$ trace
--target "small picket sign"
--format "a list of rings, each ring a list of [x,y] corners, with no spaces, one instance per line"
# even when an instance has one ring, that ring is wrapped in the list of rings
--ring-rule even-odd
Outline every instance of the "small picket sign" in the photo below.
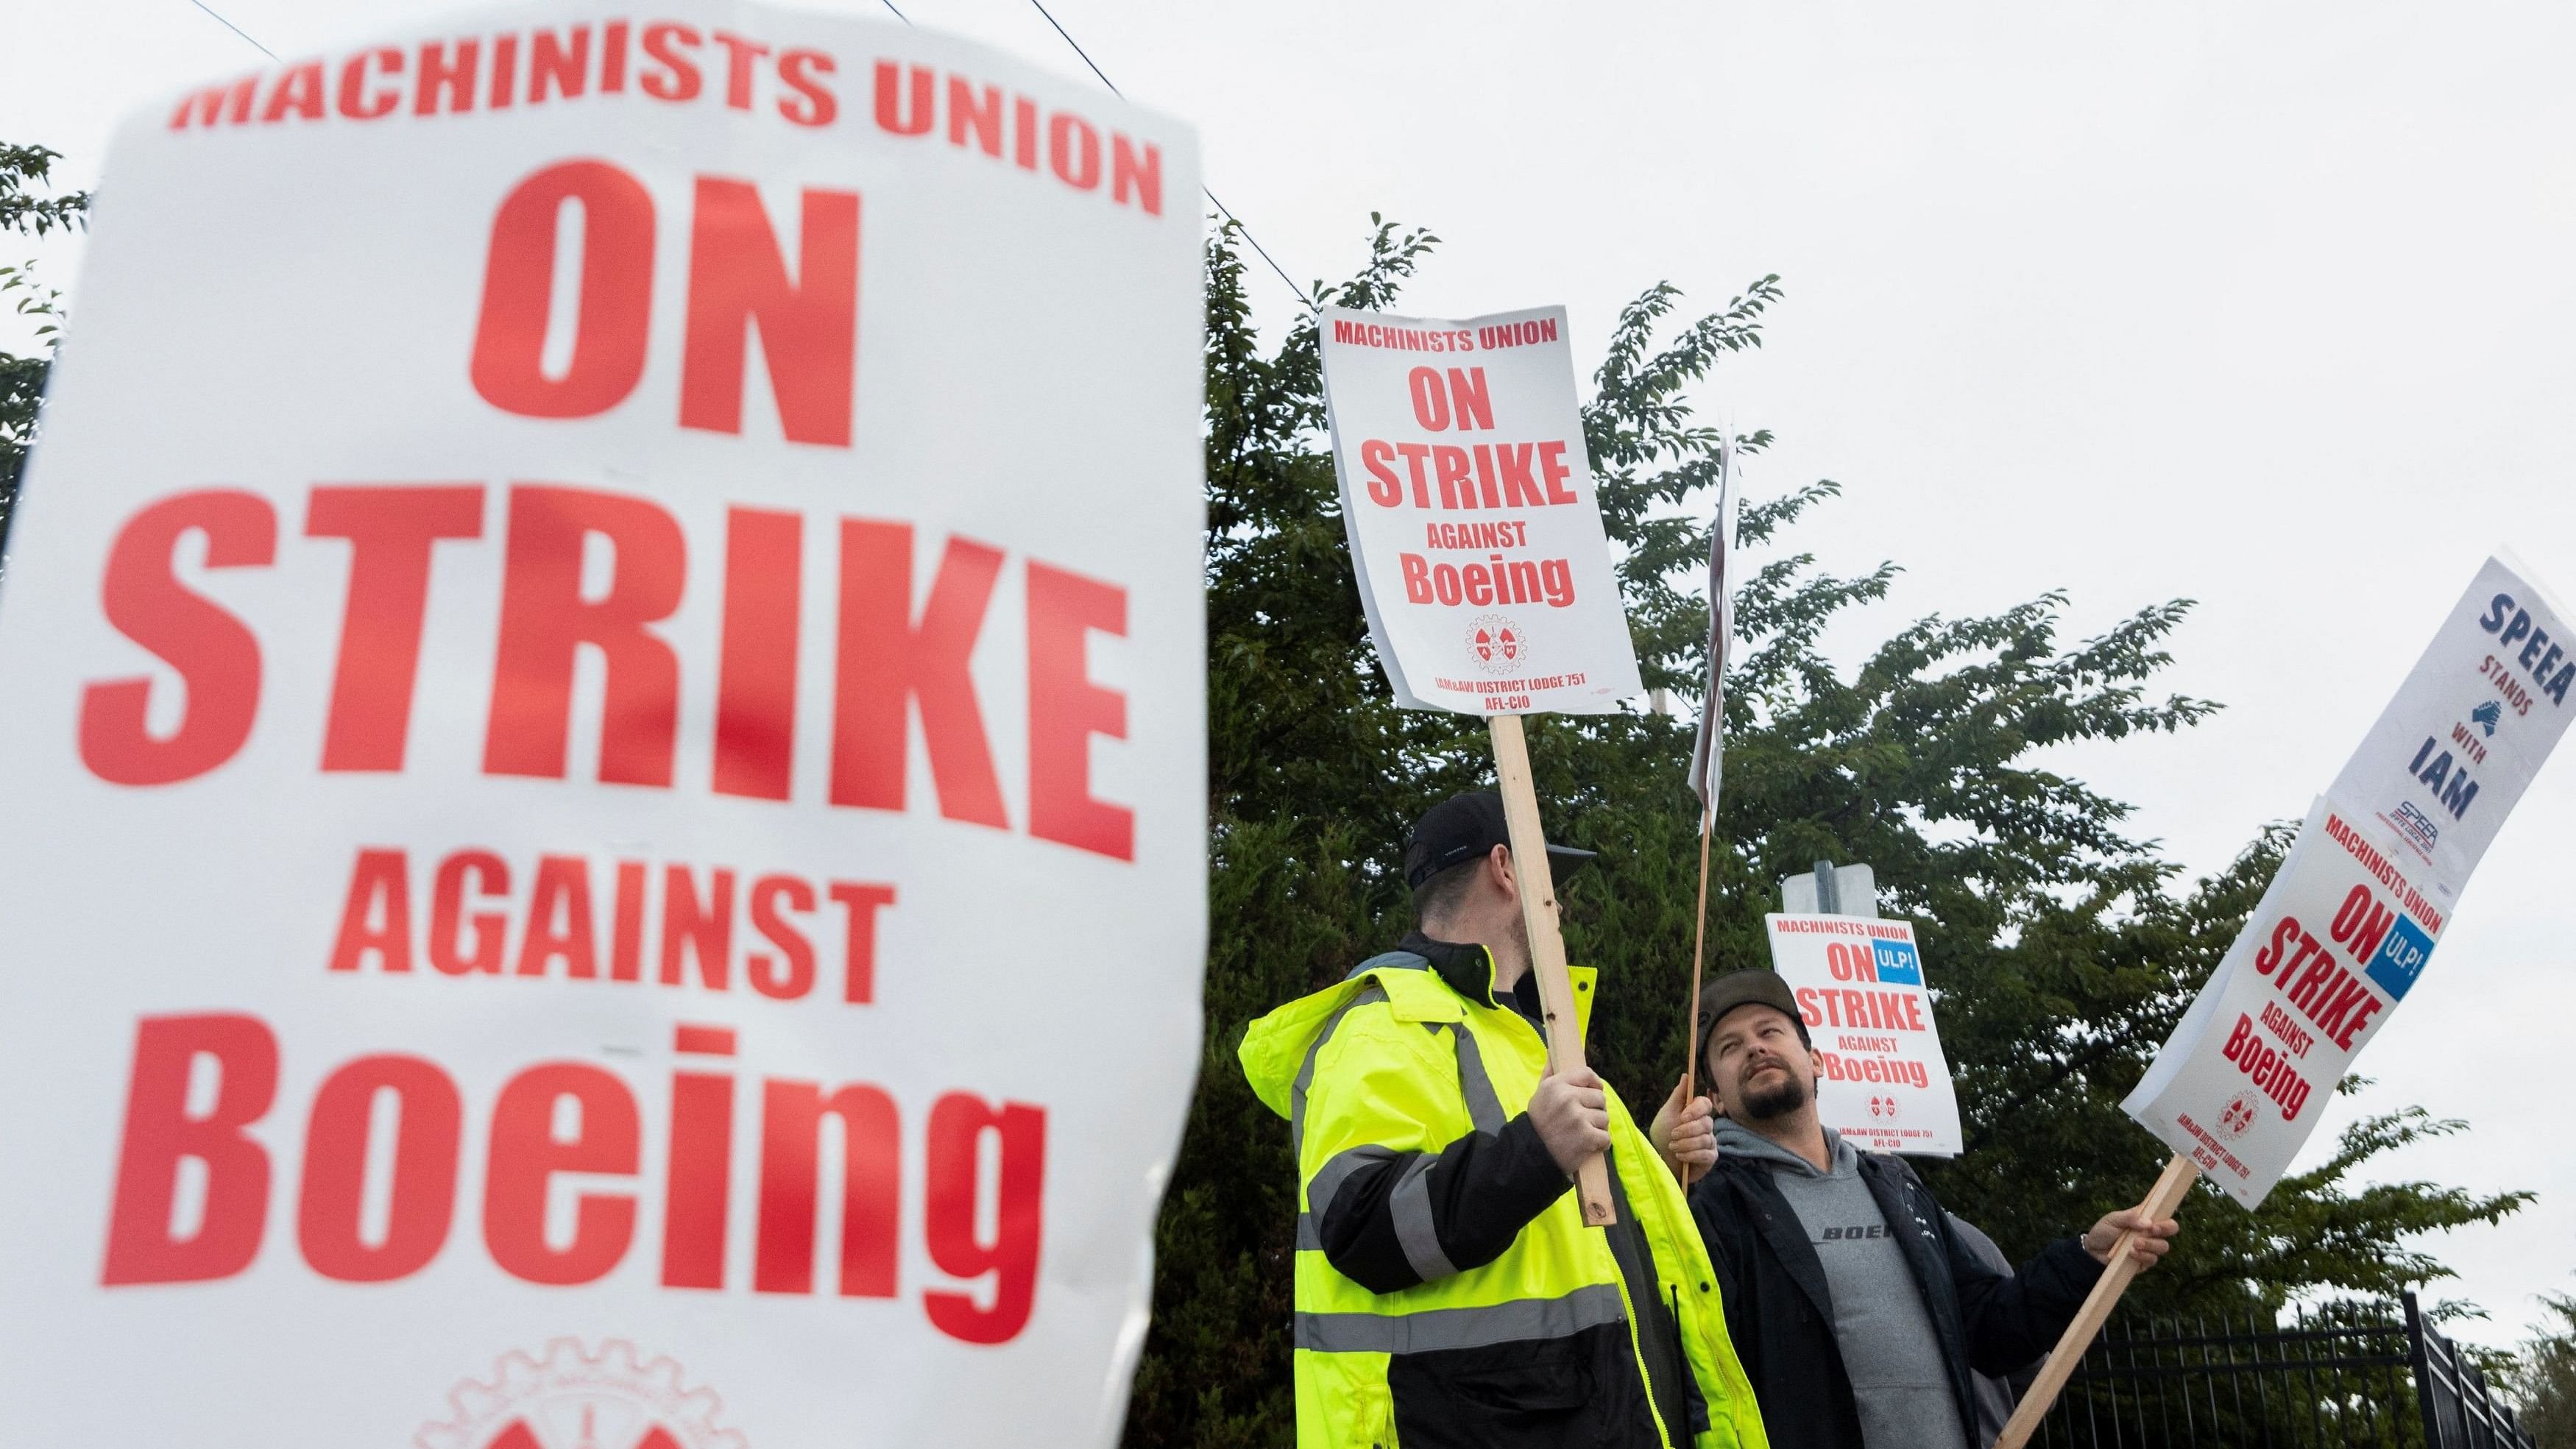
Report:
[[[1534,712],[1608,713],[1642,688],[1589,466],[1561,307],[1458,320],[1429,320],[1326,307],[1318,319],[1327,408],[1345,526],[1373,642],[1398,704],[1487,715],[1554,1071],[1583,1066],[1563,948],[1521,717]],[[1601,1226],[1615,1220],[1604,1160],[1596,1156],[1577,1175],[1586,1221]]]

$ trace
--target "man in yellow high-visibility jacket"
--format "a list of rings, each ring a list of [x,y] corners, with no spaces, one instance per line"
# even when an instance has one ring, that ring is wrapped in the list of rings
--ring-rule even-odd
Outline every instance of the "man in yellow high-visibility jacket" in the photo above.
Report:
[[[1755,1398],[1729,1343],[1715,1278],[1671,1165],[1610,1090],[1589,1072],[1550,1076],[1500,797],[1478,791],[1443,802],[1418,822],[1406,858],[1418,925],[1396,951],[1362,963],[1342,984],[1283,1006],[1252,1025],[1239,1051],[1254,1090],[1292,1124],[1302,1189],[1295,1261],[1295,1381],[1300,1449],[1352,1446],[1597,1446],[1601,1449],[1755,1449],[1766,1444]],[[1619,1222],[1606,1230],[1586,1227],[1571,1188],[1575,1166],[1607,1150]],[[1591,1013],[1593,972],[1573,970],[1579,1032]],[[1656,1123],[1662,1137],[1678,1113],[1678,1091]],[[1568,870],[1589,855],[1550,848]]]

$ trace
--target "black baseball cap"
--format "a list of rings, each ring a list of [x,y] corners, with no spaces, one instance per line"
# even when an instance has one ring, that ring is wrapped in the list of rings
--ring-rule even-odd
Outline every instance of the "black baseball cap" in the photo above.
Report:
[[[1479,790],[1459,794],[1432,807],[1415,823],[1404,860],[1407,888],[1415,888],[1449,868],[1489,854],[1494,845],[1510,845],[1503,801],[1496,790]],[[1595,852],[1551,844],[1547,848],[1552,877],[1561,878],[1595,859]]]
[[[1774,969],[1748,968],[1721,974],[1703,988],[1698,1007],[1694,1050],[1703,1057],[1709,1036],[1723,1017],[1741,1007],[1756,1005],[1769,1006],[1788,1016],[1803,1043],[1812,1044],[1792,990]]]

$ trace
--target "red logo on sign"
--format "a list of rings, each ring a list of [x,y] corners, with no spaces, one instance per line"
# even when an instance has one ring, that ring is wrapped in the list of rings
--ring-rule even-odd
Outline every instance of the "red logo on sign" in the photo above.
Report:
[[[1875,1119],[1892,1121],[1900,1115],[1899,1099],[1892,1095],[1873,1095],[1869,1100],[1870,1115]]]
[[[715,1423],[721,1400],[711,1389],[685,1387],[678,1364],[666,1357],[645,1363],[630,1342],[609,1339],[591,1354],[576,1340],[564,1337],[550,1343],[541,1361],[515,1349],[499,1361],[493,1380],[461,1382],[450,1394],[451,1420],[424,1425],[415,1435],[415,1449],[748,1449],[744,1437]]]
[[[2230,1139],[2239,1137],[2254,1124],[2256,1109],[2251,1096],[2240,1093],[2228,1101],[2221,1113],[2218,1124],[2219,1132]]]
[[[1475,618],[1467,632],[1466,643],[1479,664],[1487,673],[1502,674],[1522,665],[1527,651],[1526,636],[1516,620],[1500,614],[1486,614]]]

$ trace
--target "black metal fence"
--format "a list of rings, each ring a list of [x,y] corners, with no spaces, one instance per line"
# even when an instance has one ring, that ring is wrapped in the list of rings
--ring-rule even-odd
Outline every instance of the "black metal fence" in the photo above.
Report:
[[[2533,1438],[2520,1427],[2513,1410],[2495,1400],[2480,1372],[2466,1362],[2458,1346],[2423,1322],[2414,1293],[2407,1293],[2403,1303],[2413,1345],[2413,1372],[2424,1425],[2424,1442],[2436,1449],[2533,1449]]]
[[[2411,1292],[2397,1302],[2339,1302],[2299,1308],[2286,1317],[2117,1318],[2097,1339],[2033,1441],[2050,1449],[2172,1449],[2182,1445],[2218,1449],[2533,1449],[2533,1441],[2452,1342],[2426,1322]]]

